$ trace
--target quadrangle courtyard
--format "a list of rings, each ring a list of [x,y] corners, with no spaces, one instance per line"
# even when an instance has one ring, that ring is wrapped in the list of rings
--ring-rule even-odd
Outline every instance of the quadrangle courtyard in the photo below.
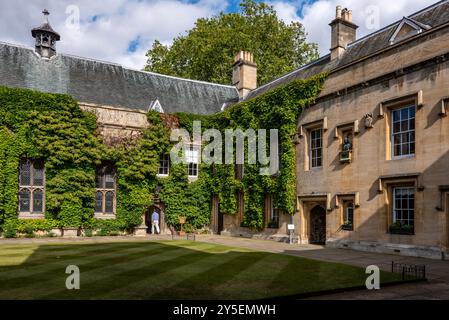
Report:
[[[198,241],[174,240],[159,240],[147,241],[128,239],[97,239],[69,242],[61,240],[45,241],[20,239],[25,241],[4,241],[0,243],[0,299],[205,299],[260,299],[285,297],[325,291],[363,286],[367,277],[364,268],[345,264],[317,260],[241,246],[233,246],[215,243],[213,238],[204,237]],[[76,265],[80,271],[80,290],[68,290],[65,285],[68,275],[65,268],[70,265]],[[401,278],[397,274],[381,271],[381,284],[400,282]],[[271,244],[264,241],[260,243]]]

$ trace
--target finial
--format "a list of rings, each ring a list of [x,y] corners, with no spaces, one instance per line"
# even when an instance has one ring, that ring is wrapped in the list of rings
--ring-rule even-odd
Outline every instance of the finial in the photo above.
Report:
[[[49,23],[48,22],[48,17],[50,14],[50,12],[46,9],[45,8],[42,12],[45,18],[45,22]]]

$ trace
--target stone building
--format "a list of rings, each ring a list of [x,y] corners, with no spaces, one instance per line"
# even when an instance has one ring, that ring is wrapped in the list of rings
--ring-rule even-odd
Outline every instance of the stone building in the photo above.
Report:
[[[293,216],[285,215],[273,207],[270,197],[265,200],[266,230],[257,232],[240,227],[244,210],[243,195],[238,194],[239,212],[234,216],[220,215],[217,199],[213,199],[212,214],[212,230],[226,234],[284,240],[288,237],[287,225],[294,224],[295,239],[302,244],[312,243],[338,247],[439,258],[445,258],[449,250],[449,84],[449,0],[443,0],[358,40],[351,10],[337,7],[335,19],[330,23],[332,35],[329,54],[313,62],[256,89],[257,67],[250,53],[242,52],[237,55],[233,69],[233,86],[226,86],[126,69],[119,65],[56,53],[55,43],[60,38],[47,21],[32,32],[37,41],[35,50],[0,42],[0,85],[33,89],[46,92],[69,94],[79,101],[82,108],[96,113],[105,138],[113,140],[117,136],[135,135],[147,125],[145,114],[151,108],[165,113],[181,111],[204,114],[216,113],[239,100],[248,100],[296,79],[304,79],[322,72],[329,73],[324,89],[314,104],[305,110],[299,120],[296,140],[297,148],[297,213]],[[160,174],[168,174],[163,165]]]
[[[67,94],[76,99],[82,109],[96,114],[99,130],[104,137],[106,143],[110,144],[139,135],[142,129],[148,126],[147,113],[150,109],[165,113],[185,112],[200,114],[213,114],[219,112],[228,105],[239,101],[239,93],[235,86],[229,86],[173,77],[149,72],[128,69],[117,64],[58,53],[55,46],[61,37],[51,26],[48,20],[48,11],[44,10],[45,21],[42,25],[32,30],[31,34],[35,40],[35,49],[7,43],[0,42],[0,85],[15,88],[25,88],[43,92]],[[103,168],[96,176],[106,183],[97,186],[95,217],[102,219],[115,219],[116,186],[114,181],[115,177],[112,168]],[[45,206],[45,185],[33,186],[20,184],[18,219],[44,218]],[[31,161],[21,165],[21,171],[31,172],[32,175],[43,175],[43,165]],[[164,220],[163,203],[156,203],[161,213],[161,230],[168,232]],[[169,174],[167,161],[161,160],[162,165],[159,171],[161,177]],[[41,201],[37,209],[33,202],[38,196]],[[32,203],[22,205],[21,198]],[[198,170],[189,173],[193,177],[198,174]]]
[[[315,243],[330,246],[445,259],[449,251],[449,148],[449,8],[449,1],[441,1],[360,39],[355,38],[357,27],[352,21],[352,11],[337,7],[335,20],[330,23],[332,35],[330,54],[249,93],[244,99],[250,99],[294,79],[306,78],[324,71],[329,73],[324,89],[315,103],[303,112],[298,122],[297,153],[297,214],[292,218],[299,243]],[[276,234],[286,234],[286,217]]]

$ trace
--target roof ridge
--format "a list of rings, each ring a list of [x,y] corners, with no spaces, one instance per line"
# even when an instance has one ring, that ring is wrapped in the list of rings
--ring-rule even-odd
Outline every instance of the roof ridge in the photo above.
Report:
[[[419,27],[426,29],[426,30],[431,28],[431,26],[420,22],[412,18],[408,17],[404,17],[403,20],[408,20],[415,24]]]
[[[174,79],[204,84],[216,86],[226,87],[230,88],[234,88],[237,90],[235,86],[215,83],[204,81],[192,79],[185,78],[168,75],[156,73],[154,72],[142,70],[138,70],[131,68],[123,67],[123,69],[127,70],[132,71],[149,74],[165,77]]]
[[[157,73],[143,70],[139,70],[124,66],[120,64],[104,60],[97,59],[93,58],[89,58],[71,54],[63,53],[57,53],[57,56],[63,56],[77,59],[90,61],[97,62],[104,64],[116,66],[126,70],[137,72],[145,74],[152,74],[157,76],[170,78],[173,79],[192,82],[210,85],[213,86],[219,86],[229,88],[233,88],[236,90],[235,86],[230,85],[226,85],[209,82],[197,80],[178,77],[167,75]],[[6,42],[0,40],[0,44],[26,49],[34,52],[33,48],[25,45],[17,44]]]
[[[250,93],[257,92],[267,86],[271,85],[296,72],[303,70],[316,64],[324,60],[330,56],[330,54],[327,54],[323,56],[304,65],[299,68],[293,70],[269,82],[268,82],[261,86],[251,91],[250,92]]]
[[[408,16],[404,16],[403,18],[392,23],[376,31],[356,40],[353,42],[348,44],[348,47],[352,46],[356,44],[372,37],[373,36],[385,31],[399,23],[405,18],[412,19],[410,20],[416,21],[412,18],[414,18],[418,15],[433,9],[449,1],[449,0],[442,0],[435,3],[412,14]]]

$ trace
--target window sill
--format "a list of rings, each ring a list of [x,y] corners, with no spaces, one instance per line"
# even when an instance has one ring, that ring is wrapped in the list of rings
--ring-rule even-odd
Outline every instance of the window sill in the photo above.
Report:
[[[18,215],[18,219],[24,219],[22,220],[29,219],[45,219],[45,214],[43,213],[28,213],[20,212]]]
[[[390,229],[389,234],[394,235],[399,235],[414,236],[415,234],[415,232],[414,231],[400,230],[391,230]]]
[[[414,155],[409,155],[399,156],[393,157],[389,160],[391,161],[400,160],[413,159],[417,158],[416,157],[415,153]]]
[[[114,213],[94,213],[94,218],[107,220],[110,219],[116,219],[116,214]]]
[[[310,168],[304,171],[309,172],[318,172],[323,170],[323,167],[313,167],[315,168]]]
[[[156,176],[160,178],[168,178],[169,176],[169,174],[157,174]]]

